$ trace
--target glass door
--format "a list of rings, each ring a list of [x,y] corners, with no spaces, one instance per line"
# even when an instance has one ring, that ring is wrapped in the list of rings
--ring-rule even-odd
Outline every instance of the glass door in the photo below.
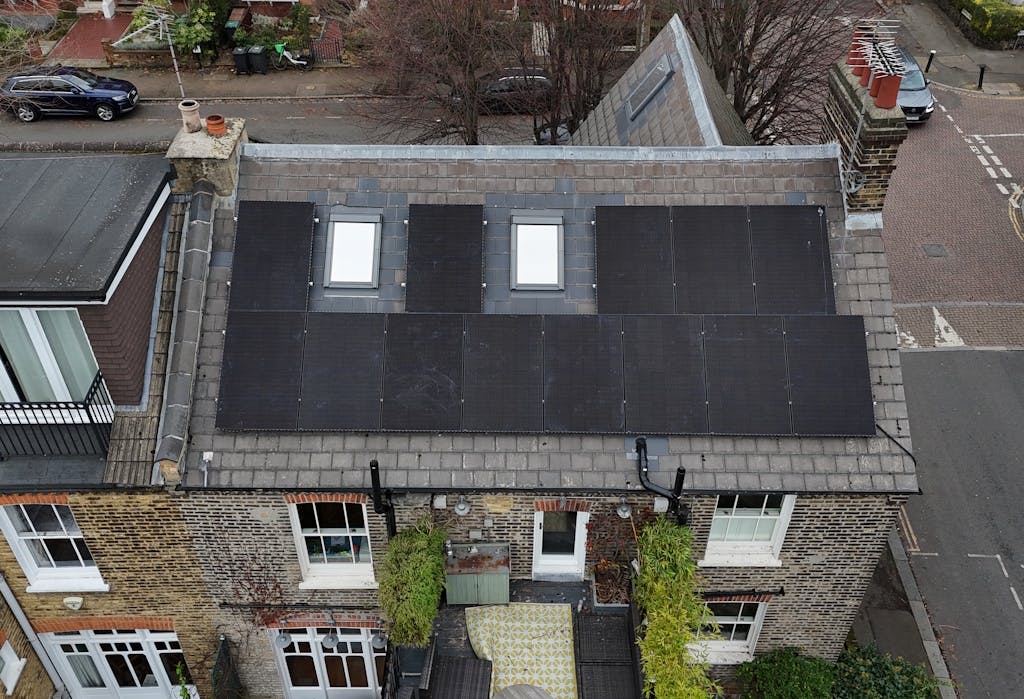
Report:
[[[288,635],[288,644],[276,639],[282,632],[272,631],[271,636],[277,655],[286,695],[290,699],[379,699],[381,682],[384,675],[384,650],[375,650],[370,643],[371,632],[366,629],[342,628],[306,628],[284,630]],[[336,637],[337,643],[330,647],[323,645],[328,636]]]
[[[533,572],[533,578],[537,580],[582,580],[585,566],[587,525],[590,513],[569,511],[537,511],[535,515],[535,526]]]

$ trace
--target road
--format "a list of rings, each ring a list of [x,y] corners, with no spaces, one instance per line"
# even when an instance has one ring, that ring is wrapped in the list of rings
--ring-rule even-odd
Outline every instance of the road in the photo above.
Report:
[[[990,697],[1001,699],[1020,696],[1024,680],[1024,531],[1024,478],[1020,469],[1024,435],[1024,352],[961,351],[904,351],[902,358],[919,480],[924,495],[910,500],[906,508],[913,530],[905,532],[912,565],[935,630],[963,699]]]
[[[286,101],[235,101],[203,102],[202,114],[218,113],[224,116],[245,118],[250,138],[262,142],[285,143],[403,143],[409,137],[397,128],[378,128],[380,111],[388,109],[387,100],[335,99]],[[33,143],[43,146],[57,143],[106,145],[116,148],[117,144],[169,142],[182,124],[176,103],[168,102],[144,102],[137,110],[114,122],[104,123],[85,118],[61,117],[46,117],[35,123],[23,124],[8,114],[0,114],[0,144]],[[484,117],[481,138],[485,143],[529,143],[532,138],[532,123],[529,117]]]

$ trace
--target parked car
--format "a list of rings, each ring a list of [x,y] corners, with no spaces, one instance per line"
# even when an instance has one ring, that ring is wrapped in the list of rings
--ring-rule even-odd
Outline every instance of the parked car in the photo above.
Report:
[[[512,113],[531,114],[543,111],[553,94],[553,86],[549,75],[541,69],[525,68],[512,68],[491,73],[481,77],[479,95],[481,110],[485,113]]]
[[[8,77],[0,88],[0,98],[5,108],[13,112],[16,117],[25,122],[33,122],[43,114],[91,114],[103,121],[110,121],[134,109],[139,101],[138,91],[129,81],[101,76],[84,69],[72,66],[57,65],[37,67],[21,71]]]
[[[900,52],[902,56],[906,72],[901,82],[897,98],[897,103],[904,112],[908,124],[924,122],[930,118],[934,110],[935,101],[928,86],[929,82],[925,77],[918,63],[909,52],[901,48]]]

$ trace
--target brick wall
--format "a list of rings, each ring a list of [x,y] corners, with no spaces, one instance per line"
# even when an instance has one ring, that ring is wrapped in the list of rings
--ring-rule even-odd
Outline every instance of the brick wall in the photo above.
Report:
[[[141,400],[155,297],[155,287],[160,255],[163,228],[170,205],[168,202],[145,235],[144,240],[109,302],[104,305],[79,306],[79,313],[97,361],[115,403],[123,405],[135,405]]]
[[[14,616],[13,612],[6,604],[0,603],[0,645],[5,641],[10,643],[17,656],[27,661],[18,681],[15,695],[21,699],[50,699],[54,691],[54,687],[42,664]]]
[[[58,502],[66,498],[104,580],[110,587],[107,593],[26,593],[27,580],[7,541],[0,536],[0,566],[31,623],[42,631],[64,628],[108,628],[146,622],[157,618],[162,629],[172,628],[178,635],[191,673],[200,682],[209,677],[209,665],[216,647],[215,617],[217,610],[211,603],[181,514],[180,497],[163,492],[110,492],[69,493],[49,499],[45,496],[5,496],[5,503],[15,499]],[[70,594],[82,597],[84,601],[80,611],[72,611],[63,606],[62,599]]]

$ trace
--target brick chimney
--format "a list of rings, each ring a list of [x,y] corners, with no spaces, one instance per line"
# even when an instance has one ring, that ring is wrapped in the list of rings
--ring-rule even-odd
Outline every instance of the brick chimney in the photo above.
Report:
[[[871,37],[865,38],[865,30],[858,29],[848,59],[832,66],[828,74],[829,92],[825,108],[822,140],[839,142],[842,155],[846,207],[850,213],[869,213],[881,211],[893,171],[898,149],[907,136],[906,120],[902,111],[894,102],[900,76],[884,69],[870,54]]]

